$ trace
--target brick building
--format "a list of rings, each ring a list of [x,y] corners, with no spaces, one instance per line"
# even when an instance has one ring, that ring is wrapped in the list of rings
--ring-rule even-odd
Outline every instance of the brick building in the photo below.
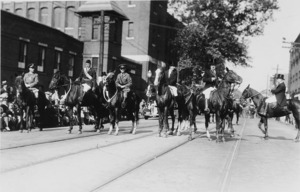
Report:
[[[100,66],[99,71],[108,71],[115,70],[121,62],[125,62],[130,66],[136,88],[142,91],[146,88],[146,83],[148,79],[147,74],[148,70],[154,71],[159,66],[163,63],[177,63],[177,59],[176,54],[172,53],[171,40],[175,38],[176,32],[183,25],[167,12],[168,4],[168,0],[154,1],[121,1],[99,0],[97,6],[104,4],[101,9],[105,11],[109,11],[107,5],[113,5],[116,11],[122,16],[120,20],[113,18],[105,17],[106,22],[113,20],[115,23],[105,24],[105,32],[103,62]],[[84,43],[83,60],[91,59],[94,68],[99,62],[99,49],[100,45],[99,24],[99,13],[90,15],[86,17],[79,12],[81,8],[96,1],[55,1],[43,2],[34,1],[30,2],[2,2],[2,9],[16,14],[57,29],[78,39]]]
[[[35,63],[37,67],[36,70],[39,75],[39,82],[47,89],[53,74],[53,72],[59,70],[68,75],[69,77],[74,78],[79,75],[81,68],[83,47],[83,43],[76,39],[54,28],[44,25],[14,14],[1,10],[1,80],[6,79],[11,85],[15,79],[15,75],[27,71],[27,67],[29,63]]]
[[[289,80],[288,84],[288,88],[289,92],[295,94],[300,100],[300,33],[293,44],[294,46],[290,51],[290,57],[289,72],[289,76],[288,80]]]

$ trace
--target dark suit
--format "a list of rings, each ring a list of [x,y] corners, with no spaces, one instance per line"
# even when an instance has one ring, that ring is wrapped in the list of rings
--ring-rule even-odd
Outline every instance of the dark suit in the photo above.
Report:
[[[169,71],[170,69],[165,71],[165,73],[166,81],[167,85],[176,86],[177,82],[177,71],[175,67],[170,74],[169,76]]]
[[[271,90],[272,93],[275,94],[277,102],[277,105],[281,107],[286,106],[287,103],[285,94],[286,90],[286,87],[283,81],[282,83],[278,84],[276,88]]]
[[[205,88],[204,86],[205,90],[207,88],[216,86],[216,84],[217,76],[216,72],[212,71],[213,70],[209,70],[207,71],[206,71],[203,77],[203,82],[205,82]],[[212,80],[212,78],[216,78],[215,80]]]

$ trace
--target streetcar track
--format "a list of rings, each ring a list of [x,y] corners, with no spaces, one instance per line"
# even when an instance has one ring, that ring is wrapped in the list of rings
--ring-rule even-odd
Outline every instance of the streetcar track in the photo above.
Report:
[[[48,144],[57,142],[61,142],[70,140],[83,138],[90,137],[99,136],[107,134],[108,133],[101,134],[102,132],[101,133],[97,133],[88,135],[83,135],[79,136],[77,133],[77,137],[66,138],[53,140],[48,141],[44,141],[33,143],[28,144],[20,145],[9,147],[5,147],[0,149],[0,151],[3,151],[13,149],[21,148],[25,147],[29,147],[37,145]],[[121,129],[123,130],[119,130],[119,132],[123,133],[128,131],[129,130]],[[143,127],[143,128],[152,127],[150,126],[145,126],[147,127]]]
[[[149,158],[138,164],[132,168],[130,168],[124,171],[116,176],[113,177],[109,179],[107,179],[107,181],[95,188],[90,191],[91,192],[95,192],[102,189],[103,188],[108,185],[122,177],[132,172],[149,163],[164,155],[165,155],[170,152],[186,144],[187,143],[194,141],[197,138],[201,136],[201,134],[198,134],[196,137],[195,134],[193,138],[191,141],[187,139],[184,141],[180,143],[175,146],[171,147],[168,149],[154,156]]]
[[[135,138],[119,141],[115,142],[105,145],[100,146],[96,145],[96,146],[81,150],[74,152],[61,155],[50,158],[49,158],[39,161],[34,162],[16,167],[8,169],[2,171],[0,172],[5,173],[17,170],[24,168],[25,168],[52,161],[66,157],[67,157],[94,150],[96,150],[112,146],[124,143],[129,142],[147,137],[149,137],[154,135],[157,133],[152,133],[150,134],[146,134],[146,135]]]
[[[220,191],[223,192],[228,191],[229,189],[230,179],[232,171],[231,172],[233,162],[236,158],[238,154],[238,150],[239,150],[243,135],[243,134],[245,127],[247,119],[245,119],[243,125],[242,129],[240,131],[239,136],[240,136],[239,138],[235,143],[233,147],[233,150],[230,150],[231,154],[227,159],[224,169],[221,179],[221,187]]]

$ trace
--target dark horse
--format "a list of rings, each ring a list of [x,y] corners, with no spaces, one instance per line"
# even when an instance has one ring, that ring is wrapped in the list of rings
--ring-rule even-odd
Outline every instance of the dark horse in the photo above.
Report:
[[[275,117],[285,116],[287,114],[282,115],[282,114],[276,112],[276,108],[269,107],[266,115],[263,115],[259,114],[260,118],[261,117],[260,121],[258,125],[259,129],[265,134],[264,138],[268,140],[268,118]],[[298,132],[296,137],[294,140],[299,143],[300,131],[300,101],[295,99],[289,99],[291,100],[287,100],[288,108],[294,116],[296,124],[296,129],[298,129]],[[253,101],[255,106],[257,107],[262,103],[260,102],[265,102],[263,95],[257,91],[251,88],[250,89],[250,85],[248,85],[242,94],[241,101],[242,102],[244,103],[246,99],[251,98]],[[261,127],[262,124],[264,124],[264,131]]]
[[[231,122],[233,119],[235,113],[236,116],[236,124],[237,126],[239,122],[239,118],[242,111],[243,110],[240,104],[237,100],[233,98],[231,102],[231,105],[229,111],[229,115]]]
[[[91,89],[85,93],[84,94],[83,87],[80,83],[81,82],[73,82],[64,75],[62,75],[58,70],[53,76],[49,86],[50,91],[51,90],[61,88],[65,88],[68,92],[64,99],[64,104],[68,107],[67,111],[70,121],[70,127],[68,131],[70,133],[72,131],[75,119],[74,120],[73,112],[73,108],[76,107],[77,109],[77,116],[79,123],[79,134],[83,133],[82,132],[81,109],[82,106],[86,106],[90,108],[95,118],[96,122],[95,127],[95,131],[99,131],[100,133],[99,124],[101,124],[102,116],[102,112],[104,109],[104,107],[101,102],[100,98],[102,94],[101,90],[97,85],[94,93]],[[100,91],[101,93],[98,92]]]
[[[44,113],[46,105],[49,103],[44,93],[40,91],[39,92],[38,100],[35,96],[33,92],[26,87],[22,76],[17,76],[15,81],[16,93],[17,91],[15,103],[17,104],[20,109],[21,122],[20,123],[20,132],[23,132],[23,120],[24,112],[25,110],[26,118],[26,128],[29,133],[33,127],[34,111],[36,105],[37,105],[39,114],[39,123],[40,131],[44,130],[43,129],[43,119],[45,114]]]
[[[205,98],[203,94],[204,93],[199,92],[197,96],[197,104],[199,111],[200,111],[204,112],[205,117],[205,121],[206,133],[209,140],[211,140],[210,134],[208,130],[209,121],[210,117],[210,113],[214,113],[215,114],[216,124],[216,134],[217,140],[215,141],[220,142],[219,135],[221,135],[223,143],[225,141],[224,132],[225,124],[225,120],[227,119],[229,123],[229,128],[231,128],[231,136],[233,136],[233,132],[234,132],[229,115],[229,111],[231,106],[231,100],[230,95],[233,91],[234,87],[232,85],[238,84],[242,83],[242,78],[234,72],[233,71],[226,68],[226,72],[222,80],[219,84],[216,90],[212,91],[211,95],[208,102],[209,112],[205,112],[204,111],[205,103]]]
[[[106,89],[106,93],[104,92],[103,91],[103,95],[107,103],[106,105],[107,105],[109,111],[110,127],[108,134],[112,134],[112,129],[115,128],[115,135],[118,135],[119,131],[119,125],[120,116],[124,114],[128,119],[132,121],[132,128],[130,132],[130,133],[134,134],[136,133],[137,125],[139,118],[139,109],[140,99],[136,94],[135,92],[129,92],[127,98],[126,105],[124,109],[121,106],[124,97],[122,91],[117,88],[114,77],[114,73],[112,72],[107,75],[105,85]]]

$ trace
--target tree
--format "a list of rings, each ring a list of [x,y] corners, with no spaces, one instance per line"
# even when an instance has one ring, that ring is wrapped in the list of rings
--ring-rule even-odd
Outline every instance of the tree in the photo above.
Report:
[[[177,36],[173,42],[174,47],[180,59],[180,65],[185,65],[187,64],[197,66],[207,67],[213,63],[217,65],[222,64],[223,66],[226,62],[230,62],[236,65],[247,66],[251,66],[248,64],[249,58],[247,48],[247,37],[257,36],[263,34],[264,25],[272,18],[273,11],[278,9],[277,0],[170,0],[169,5],[173,7],[174,13],[179,19],[187,25],[184,28],[178,31]]]

